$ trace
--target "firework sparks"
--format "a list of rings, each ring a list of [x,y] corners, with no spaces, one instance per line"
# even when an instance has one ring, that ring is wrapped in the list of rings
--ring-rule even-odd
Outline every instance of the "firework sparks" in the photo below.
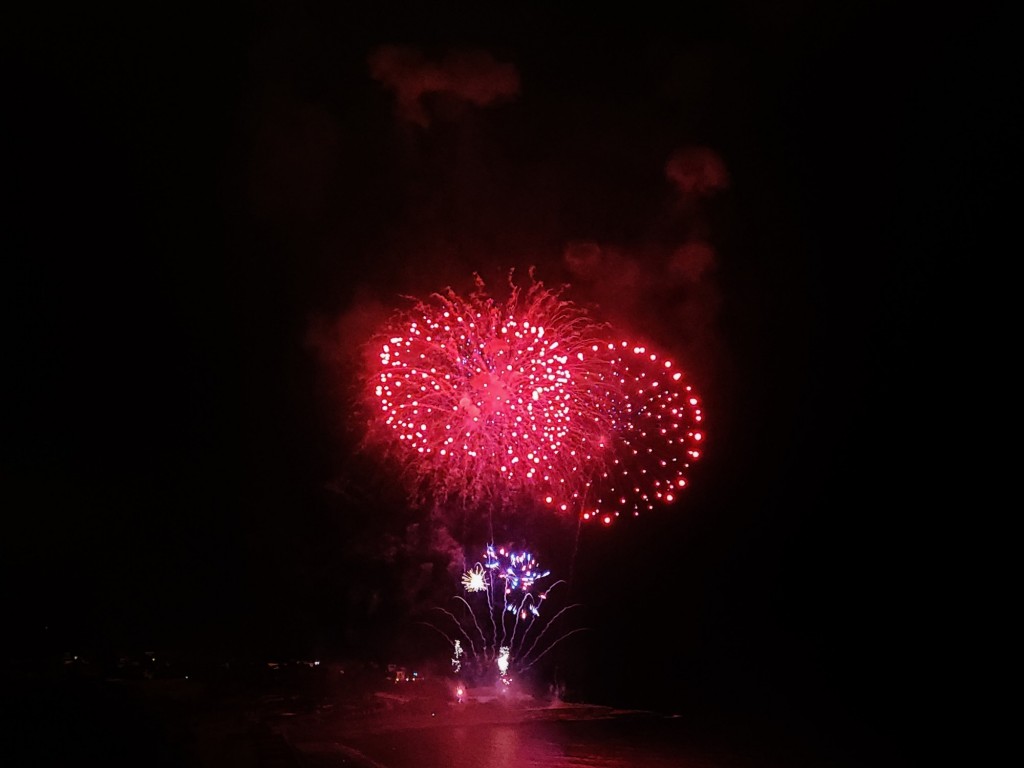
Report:
[[[507,686],[510,682],[509,677],[509,661],[510,647],[506,646],[502,646],[499,650],[497,660],[497,665],[500,681]]]
[[[530,555],[488,545],[486,549],[487,569],[479,563],[467,573],[481,572],[485,586],[484,590],[474,590],[469,599],[459,596],[452,597],[460,607],[457,612],[438,607],[432,609],[444,615],[455,628],[456,638],[431,622],[422,622],[443,636],[454,651],[452,662],[454,673],[483,678],[497,669],[499,681],[508,686],[514,674],[522,674],[531,668],[556,645],[566,638],[585,629],[577,627],[556,635],[553,626],[563,615],[580,604],[571,604],[560,609],[547,621],[541,620],[540,605],[554,588],[566,583],[560,579],[538,594],[524,587],[522,577],[514,588],[503,573],[512,563],[527,564],[536,572],[531,587],[551,572],[539,570],[535,559]],[[487,579],[488,572],[500,574],[498,578]],[[544,642],[550,635],[552,640]]]
[[[700,399],[684,375],[670,360],[662,358],[645,346],[634,346],[621,341],[615,367],[616,376],[620,377],[622,397],[616,401],[616,423],[613,459],[588,488],[588,506],[582,510],[582,519],[601,519],[607,522],[625,512],[632,515],[674,502],[679,492],[688,485],[687,473],[693,463],[701,457],[703,436],[703,413]]]
[[[462,582],[464,587],[467,592],[476,592],[485,590],[487,587],[486,574],[482,565],[477,563],[474,567],[465,573],[462,578]]]
[[[529,592],[537,581],[550,575],[551,571],[541,569],[534,557],[528,552],[519,552],[503,547],[497,549],[489,544],[486,549],[486,567],[494,571],[498,578],[504,579],[506,583],[506,593],[519,589],[525,592]]]
[[[605,520],[671,503],[687,483],[686,470],[700,457],[702,412],[700,400],[680,370],[646,345],[608,341],[609,328],[535,280],[525,292],[513,283],[507,302],[491,299],[478,277],[475,290],[465,299],[450,289],[395,313],[374,340],[365,402],[371,412],[366,441],[397,460],[403,477],[421,501],[461,500],[466,506],[497,505],[524,498],[538,501],[559,513]],[[528,589],[529,563],[515,563],[515,578]]]
[[[487,295],[478,278],[477,289],[466,299],[453,292],[436,294],[395,315],[375,343],[379,350],[371,376],[370,403],[377,417],[372,420],[370,439],[398,457],[410,485],[439,501],[455,497],[470,503],[486,503],[526,494],[538,499],[542,494],[570,497],[594,464],[601,464],[613,419],[604,406],[616,382],[600,340],[604,327],[536,281],[525,293],[513,284],[510,298],[502,305]]]

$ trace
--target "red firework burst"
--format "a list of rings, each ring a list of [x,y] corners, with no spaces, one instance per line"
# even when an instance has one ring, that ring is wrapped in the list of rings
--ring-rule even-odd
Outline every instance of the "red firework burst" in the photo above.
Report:
[[[504,503],[525,497],[541,500],[556,510],[590,519],[653,507],[657,502],[669,502],[685,483],[683,472],[698,455],[700,412],[698,400],[670,363],[636,345],[607,342],[608,327],[535,280],[525,292],[513,284],[507,301],[494,301],[478,277],[475,290],[465,299],[450,289],[395,313],[374,339],[365,401],[372,413],[366,440],[399,461],[404,480],[422,502],[458,499],[467,504]]]
[[[703,436],[703,415],[700,399],[682,372],[669,359],[661,357],[649,348],[623,341],[619,345],[619,353],[613,364],[621,387],[615,402],[616,418],[610,465],[598,471],[580,505],[583,520],[596,519],[608,523],[625,511],[636,516],[641,511],[672,503],[688,482],[686,474],[692,463],[701,457]]]

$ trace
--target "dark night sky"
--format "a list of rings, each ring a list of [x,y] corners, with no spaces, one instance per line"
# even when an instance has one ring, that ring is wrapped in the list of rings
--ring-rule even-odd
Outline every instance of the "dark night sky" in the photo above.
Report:
[[[342,366],[325,340],[355,338],[374,308],[417,294],[535,264],[547,284],[562,282],[675,351],[704,386],[709,441],[688,493],[674,509],[608,530],[585,529],[573,567],[594,630],[575,649],[592,668],[617,659],[595,690],[620,700],[665,703],[684,690],[769,708],[779,701],[810,717],[821,701],[885,730],[897,718],[893,703],[867,703],[882,684],[898,699],[923,680],[922,639],[931,568],[922,536],[934,503],[934,438],[921,392],[938,339],[925,311],[937,249],[950,242],[956,185],[942,186],[969,160],[942,151],[929,128],[968,78],[947,60],[951,24],[862,10],[837,11],[794,0],[767,11],[746,3],[677,4],[671,16],[624,20],[609,12],[523,11],[473,17],[435,10],[390,14],[372,4],[251,4],[229,11],[111,9],[17,16],[4,30],[5,164],[3,473],[5,608],[13,638],[29,648],[207,647],[224,654],[353,654],[402,632],[406,560],[390,563],[377,548],[392,524],[414,519],[373,461],[351,455]],[[383,45],[403,46],[432,63],[455,51],[484,51],[519,74],[516,94],[474,105],[457,88],[423,97],[419,125],[400,110],[390,83],[372,78],[368,58]],[[729,177],[715,193],[681,200],[664,170],[673,151],[698,147],[720,160]],[[665,288],[662,278],[671,249],[698,239],[710,249],[707,273],[685,291]],[[591,280],[572,274],[564,255],[583,242],[598,246],[605,259]]]

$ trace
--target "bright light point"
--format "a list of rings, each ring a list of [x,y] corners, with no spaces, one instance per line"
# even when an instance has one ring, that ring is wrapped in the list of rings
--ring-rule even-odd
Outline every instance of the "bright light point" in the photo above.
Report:
[[[478,592],[486,589],[486,584],[485,573],[482,565],[477,563],[474,568],[464,574],[462,578],[462,584],[467,592]]]

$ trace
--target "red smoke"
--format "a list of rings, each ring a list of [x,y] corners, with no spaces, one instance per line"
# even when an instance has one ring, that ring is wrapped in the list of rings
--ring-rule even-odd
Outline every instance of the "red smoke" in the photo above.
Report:
[[[703,147],[687,147],[673,153],[666,166],[666,175],[677,187],[681,195],[686,198],[695,197],[704,197],[727,188],[729,184],[729,174],[722,160],[713,150]]]
[[[500,100],[518,96],[520,85],[518,73],[514,65],[496,61],[489,53],[482,51],[452,52],[438,62],[427,61],[417,50],[396,46],[381,46],[369,56],[370,76],[395,92],[399,117],[426,128],[431,121],[423,102],[423,96],[430,94],[446,94],[479,106],[486,106]]]

